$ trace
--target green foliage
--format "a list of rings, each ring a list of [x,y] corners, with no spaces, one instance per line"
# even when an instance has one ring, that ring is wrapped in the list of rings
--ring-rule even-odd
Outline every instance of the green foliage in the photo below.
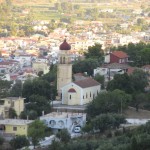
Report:
[[[125,123],[125,119],[124,116],[117,114],[102,114],[100,115],[95,117],[95,118],[91,120],[92,126],[93,129],[91,130],[98,130],[98,132],[103,133],[107,130],[110,129],[108,130],[112,129],[119,128],[119,127],[121,123]]]
[[[97,59],[99,61],[97,62],[102,62],[103,60],[104,53],[102,49],[101,50],[102,46],[102,45],[95,43],[95,45],[93,46],[88,47],[88,51],[84,53],[86,59],[89,58],[93,59]]]
[[[92,124],[91,123],[87,123],[82,129],[82,132],[85,133],[90,133],[92,130]]]
[[[6,80],[0,80],[0,98],[8,97],[9,95],[9,90],[11,86],[11,82]]]
[[[16,81],[16,82],[13,86],[10,92],[10,96],[13,97],[17,97],[22,96],[22,85],[21,81]]]
[[[33,120],[37,119],[38,115],[36,111],[34,110],[26,110],[22,111],[20,115],[20,119],[27,119],[27,118],[31,120]]]
[[[29,142],[27,138],[25,137],[27,136],[22,135],[18,135],[20,136],[17,136],[10,141],[10,145],[15,149],[21,149],[22,147],[29,146]]]
[[[94,80],[99,81],[97,82],[101,83],[101,87],[103,90],[105,85],[104,84],[105,79],[103,75],[96,74],[94,78]]]
[[[55,140],[54,139],[49,147],[49,150],[60,150],[61,149],[60,142]]]
[[[91,103],[89,103],[86,110],[89,117],[93,117],[98,115],[102,113],[122,113],[123,110],[127,108],[128,105],[131,100],[131,96],[130,95],[125,93],[124,91],[119,90],[115,90],[111,92],[110,91],[106,92],[103,92],[98,95]]]
[[[118,75],[120,74],[115,75],[113,80],[109,81],[108,85],[107,86],[107,90],[110,90],[111,91],[115,89],[119,89],[131,94],[135,92],[144,92],[146,87],[148,84],[148,74],[141,70],[137,69],[135,70],[134,70],[132,74],[129,77],[126,73],[124,74]]]
[[[35,147],[39,142],[39,141],[45,137],[45,132],[46,128],[45,124],[41,121],[39,120],[35,120],[34,122],[29,125],[28,131],[28,135],[31,139],[32,143],[34,146]]]
[[[135,71],[131,74],[130,79],[131,83],[133,87],[134,91],[139,92],[144,92],[145,90],[145,88],[148,84],[148,74],[141,70],[137,69],[138,70],[133,70]]]
[[[38,79],[24,81],[26,82],[23,84],[23,93],[22,93],[25,98],[26,96],[26,101],[29,101],[29,97],[32,95],[37,95],[44,96],[48,99],[50,99],[51,90],[50,83],[48,81],[37,78]]]
[[[0,138],[0,145],[3,145],[4,141],[5,141],[3,137],[1,135]]]
[[[42,115],[42,111],[44,111],[46,114],[50,112],[51,106],[50,107],[50,102],[46,97],[37,95],[31,95],[29,98],[29,104],[26,105],[26,110],[30,110],[28,111],[34,110],[38,115],[38,116]]]
[[[119,89],[125,91],[127,93],[132,93],[133,91],[133,87],[132,86],[130,76],[129,78],[128,74],[124,73],[126,74],[117,74],[115,75],[113,80],[109,81],[107,86],[107,90],[114,91],[112,90]]]
[[[144,93],[134,93],[133,96],[133,102],[132,102],[136,108],[136,110],[137,112],[139,108],[142,103],[143,103],[143,104],[147,102],[148,98],[146,94]]]
[[[63,129],[57,133],[56,136],[61,142],[65,143],[65,144],[69,142],[71,138],[70,134],[67,129]]]
[[[17,117],[16,111],[12,108],[9,108],[9,118],[12,118],[13,119]]]
[[[81,60],[74,62],[73,67],[73,73],[82,73],[87,72],[88,75],[92,76],[93,74],[93,70],[99,66],[99,64],[97,60],[96,59],[92,59],[91,58],[87,59],[80,61]]]

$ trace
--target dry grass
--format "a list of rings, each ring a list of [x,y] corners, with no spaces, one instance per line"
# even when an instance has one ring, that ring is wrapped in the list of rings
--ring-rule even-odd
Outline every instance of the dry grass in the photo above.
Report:
[[[138,113],[135,108],[129,107],[128,110],[125,111],[124,115],[128,118],[142,119],[150,119],[150,111],[139,109]]]

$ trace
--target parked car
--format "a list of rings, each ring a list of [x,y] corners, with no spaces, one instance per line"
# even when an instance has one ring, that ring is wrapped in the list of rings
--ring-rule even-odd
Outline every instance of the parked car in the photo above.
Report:
[[[75,134],[76,133],[80,133],[81,131],[81,126],[76,126],[74,129]]]

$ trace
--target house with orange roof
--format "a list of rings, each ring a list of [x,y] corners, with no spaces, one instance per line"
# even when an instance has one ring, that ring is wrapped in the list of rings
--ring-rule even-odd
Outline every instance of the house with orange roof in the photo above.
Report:
[[[125,52],[121,51],[114,51],[105,56],[105,63],[117,63],[124,64],[128,63],[128,59],[129,57]]]

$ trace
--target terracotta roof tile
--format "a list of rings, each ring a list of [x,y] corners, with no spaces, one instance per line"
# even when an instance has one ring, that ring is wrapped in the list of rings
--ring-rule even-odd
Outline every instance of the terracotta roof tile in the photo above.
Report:
[[[146,65],[142,66],[142,68],[146,69],[150,69],[150,65]]]
[[[77,92],[76,91],[74,88],[72,88],[68,90],[68,92],[73,93]]]
[[[81,87],[82,88],[86,88],[100,85],[100,83],[95,80],[91,78],[86,78],[86,79],[73,82],[75,84]]]
[[[125,58],[129,57],[125,52],[121,51],[115,51],[110,54],[114,55],[119,58]]]

